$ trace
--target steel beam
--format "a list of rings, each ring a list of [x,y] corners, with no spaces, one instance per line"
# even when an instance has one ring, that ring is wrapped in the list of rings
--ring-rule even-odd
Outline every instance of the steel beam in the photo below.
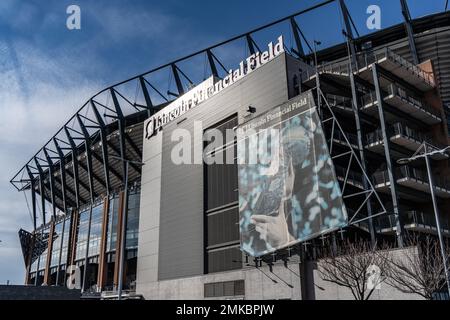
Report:
[[[419,64],[419,60],[417,51],[415,43],[414,35],[410,13],[406,0],[400,0],[402,12],[405,21],[404,23],[408,38],[408,41],[410,49],[414,64]]]
[[[64,126],[64,130],[67,138],[71,147],[72,153],[72,163],[73,177],[72,177],[74,184],[74,188],[76,201],[76,205],[77,209],[78,209],[80,205],[80,201],[79,180],[79,175],[78,154],[78,150],[76,145],[69,131],[67,126]]]
[[[91,106],[95,116],[98,126],[99,126],[101,143],[102,147],[102,159],[105,179],[106,189],[106,194],[109,195],[110,191],[111,184],[110,183],[110,177],[109,173],[110,171],[108,157],[108,147],[107,142],[106,125],[95,104],[91,99]]]
[[[63,202],[63,209],[65,214],[69,213],[68,212],[67,199],[67,185],[66,178],[65,159],[64,154],[56,138],[54,136],[53,141],[53,142],[57,151],[59,159],[59,167],[61,179],[61,183]]]
[[[180,77],[178,73],[178,69],[175,63],[174,63],[172,64],[171,65],[171,69],[174,77],[178,92],[179,97],[180,96],[184,94],[184,90]]]
[[[147,108],[147,114],[149,118],[152,114],[152,110],[154,107],[149,93],[147,87],[145,83],[145,80],[143,76],[139,77],[140,86],[143,93]],[[96,113],[97,122],[99,120]],[[91,102],[92,104],[92,99]]]
[[[45,263],[44,276],[43,284],[46,285],[50,285],[49,281],[50,273],[50,267],[52,255],[53,245],[53,238],[55,226],[55,218],[53,217],[50,224],[48,241],[47,248],[47,255]]]
[[[113,145],[111,141],[108,141],[108,145],[111,150],[113,150],[119,157],[121,154],[121,153],[119,149]],[[135,170],[135,172],[139,173],[141,172],[141,168],[132,162],[128,165]]]
[[[134,142],[128,134],[128,133],[125,132],[125,138],[131,148],[137,156],[138,161],[141,161],[142,157],[142,152],[135,142]]]
[[[45,189],[44,174],[41,166],[35,155],[34,160],[38,171],[39,177],[40,192],[41,200],[41,208],[42,212],[43,224],[44,226],[46,224],[45,207],[46,207],[45,202]]]
[[[109,201],[109,197],[108,196],[104,198],[103,205],[102,219],[101,238],[100,244],[99,263],[98,269],[97,286],[98,290],[101,292],[106,283],[107,277],[107,270],[106,251],[108,228]]]
[[[219,77],[218,73],[214,60],[213,54],[212,54],[211,50],[207,49],[206,52],[210,68],[211,72],[214,77]]]
[[[375,87],[379,117],[381,126],[381,130],[383,138],[385,155],[387,167],[388,175],[390,183],[390,188],[393,206],[393,211],[396,218],[396,234],[399,247],[403,247],[403,227],[402,218],[399,211],[399,200],[397,188],[397,181],[395,175],[395,171],[392,162],[392,158],[390,154],[390,147],[391,143],[390,139],[390,135],[387,131],[387,129],[383,107],[383,99],[379,81],[378,65],[373,63],[372,68],[372,72],[373,80]]]
[[[359,106],[358,101],[360,101],[360,97],[357,89],[353,72],[351,65],[349,62],[350,68],[350,80],[352,95],[352,104],[356,127],[358,144],[359,153],[362,169],[367,175],[366,159],[364,151],[364,139],[365,133],[362,126],[359,111]],[[375,232],[372,219],[368,219],[369,229],[371,240],[372,245],[376,244]],[[371,204],[370,199],[366,203],[368,217],[372,216],[372,208]],[[365,191],[369,189],[368,181],[363,178],[363,185]]]
[[[256,53],[255,46],[257,50],[259,53],[260,51],[260,50],[255,42],[251,36],[250,32],[249,34],[248,32],[245,36],[247,44],[248,47],[250,52],[252,55]]]
[[[290,18],[291,29],[293,33],[294,39],[296,46],[296,50],[299,56],[303,58],[305,55],[299,32],[301,32],[299,27],[293,16]]]
[[[33,175],[28,165],[26,165],[26,168],[28,176],[30,180],[30,188],[32,205],[33,225],[34,231],[36,230],[37,226],[37,221],[36,202],[36,197],[35,184],[35,180]]]
[[[53,162],[47,150],[44,146],[43,151],[47,161],[48,167],[48,171],[50,187],[51,198],[52,206],[52,210],[53,218],[56,219],[56,205],[55,200],[55,186],[54,173]]]
[[[108,162],[107,166],[108,168],[108,172],[115,176],[119,181],[122,181],[123,177],[111,166],[110,166]],[[94,159],[95,159],[99,162],[105,167],[104,160],[101,155],[100,157],[94,150],[92,153],[93,160]],[[107,192],[109,192],[108,189]]]
[[[356,47],[354,43],[354,38],[353,31],[351,25],[351,18],[347,7],[344,1],[345,0],[339,0],[339,3],[341,11],[343,16],[345,27],[346,37],[348,44],[350,48],[351,55],[351,59],[352,63],[356,66],[356,69],[358,69],[358,66],[356,52]]]
[[[120,148],[119,146],[120,152],[120,157],[123,159],[127,159],[126,157],[125,132],[125,119],[116,95],[115,91],[111,87],[110,91],[117,116],[118,128],[119,134]],[[126,166],[125,161],[123,161],[122,168],[123,177],[125,178],[127,174],[126,171]],[[176,66],[172,65],[174,76],[176,73],[179,81],[179,77],[178,74],[176,70]],[[125,185],[125,180],[124,183]]]
[[[94,199],[94,187],[92,165],[91,142],[89,133],[81,119],[80,115],[77,113],[77,120],[82,132],[84,139],[86,157],[86,161],[90,194],[89,218],[88,225],[87,236],[86,249],[84,261],[84,267],[82,281],[82,292],[85,292],[86,279],[88,268],[88,260],[89,252],[90,236],[92,219],[92,215]]]
[[[75,185],[75,177],[74,173],[73,173],[68,170],[66,170],[66,175],[72,179]],[[81,186],[85,191],[89,192],[89,187],[82,181],[78,181],[80,187]],[[88,199],[83,198],[80,194],[79,197],[80,203],[87,203],[88,201]],[[75,190],[71,189],[72,188],[67,187],[67,190],[71,192],[74,195],[75,199],[77,198]],[[75,207],[79,207],[80,206],[76,204],[76,200],[75,202]]]

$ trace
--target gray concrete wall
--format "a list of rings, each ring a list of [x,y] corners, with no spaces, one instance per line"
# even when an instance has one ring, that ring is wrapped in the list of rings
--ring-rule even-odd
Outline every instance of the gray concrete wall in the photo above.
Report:
[[[143,143],[143,161],[145,164],[142,168],[141,193],[140,210],[138,249],[136,291],[144,293],[150,284],[158,280],[158,264],[159,242],[160,209],[161,187],[162,140],[162,139],[162,132]]]
[[[286,68],[285,55],[281,55],[191,110],[181,117],[165,126],[163,130],[162,180],[161,185],[161,201],[159,267],[159,279],[163,280],[200,275],[204,273],[204,258],[203,221],[204,217],[203,196],[203,164],[177,165],[171,161],[171,151],[178,142],[171,142],[171,134],[174,129],[181,128],[189,130],[193,139],[193,150],[197,149],[202,152],[201,129],[194,132],[194,121],[201,121],[204,129],[238,112],[240,122],[248,120],[246,109],[251,105],[257,109],[256,115],[264,112],[288,100]],[[180,125],[176,123],[184,119]]]
[[[254,268],[247,268],[240,270],[190,277],[179,279],[159,281],[151,284],[146,291],[145,298],[152,300],[200,300],[204,299],[204,284],[209,283],[240,280],[244,280],[245,284],[245,296],[231,297],[222,297],[213,299],[254,299],[259,300],[282,299],[290,299],[297,300],[301,298],[300,281],[298,277],[298,264],[292,264],[290,267],[296,274],[284,268],[281,264],[274,267],[274,273],[294,288],[291,288],[273,275],[270,276],[279,283],[274,283],[262,273]],[[261,268],[266,274],[270,274],[268,267]]]

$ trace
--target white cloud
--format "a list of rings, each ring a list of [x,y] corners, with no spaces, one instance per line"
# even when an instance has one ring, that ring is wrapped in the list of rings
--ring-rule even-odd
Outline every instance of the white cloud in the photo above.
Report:
[[[65,57],[51,57],[25,42],[4,43],[0,42],[0,103],[0,164],[0,247],[0,283],[10,280],[14,283],[18,284],[23,282],[24,272],[23,260],[17,232],[21,228],[30,229],[32,225],[27,206],[23,194],[15,191],[8,181],[34,154],[68,119],[85,101],[102,87],[101,83],[90,81],[83,78],[80,67],[72,68],[72,64],[67,62]]]

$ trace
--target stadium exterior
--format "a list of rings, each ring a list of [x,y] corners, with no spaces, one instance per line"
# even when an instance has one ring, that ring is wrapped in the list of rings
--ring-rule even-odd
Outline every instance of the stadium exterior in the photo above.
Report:
[[[147,299],[202,299],[206,298],[275,299],[346,298],[350,294],[322,282],[313,267],[315,250],[330,242],[356,238],[390,241],[401,247],[405,231],[433,234],[437,232],[425,163],[418,161],[400,165],[398,160],[409,157],[426,141],[429,150],[439,150],[449,145],[450,61],[450,13],[444,12],[414,20],[405,15],[404,23],[361,37],[355,36],[351,18],[343,1],[326,1],[321,4],[178,60],[103,90],[89,100],[25,165],[10,182],[19,190],[28,193],[34,225],[34,230],[19,232],[26,269],[25,283],[31,285],[66,285],[68,266],[78,266],[83,291],[115,295],[119,286],[126,294],[136,293]],[[176,142],[172,141],[172,134],[176,128],[186,129],[194,137],[212,129],[229,130],[306,92],[313,92],[337,175],[349,215],[349,226],[331,234],[259,259],[255,264],[240,249],[237,164],[174,164],[170,157]],[[188,96],[194,85],[181,65],[198,56],[206,58],[209,72],[203,77],[215,83],[240,65],[224,67],[216,51],[221,46],[244,39],[250,55],[265,50],[264,43],[256,43],[254,35],[281,23],[288,24],[294,40],[293,48],[287,48],[253,71],[199,104],[167,122],[152,134],[148,134],[150,120],[171,108],[171,102]],[[306,55],[302,46],[311,46],[304,36],[296,19],[305,13],[335,3],[344,17],[347,43]],[[447,153],[436,153],[431,158],[442,232],[445,237],[450,236],[450,175]],[[162,72],[170,73],[177,92],[161,93],[155,75]],[[408,297],[386,287],[374,297],[390,299]],[[221,148],[236,148],[236,140],[225,141]],[[199,133],[195,128],[195,121],[201,121],[203,130]],[[193,148],[203,148],[203,144],[194,140]],[[276,43],[279,34],[269,39]]]

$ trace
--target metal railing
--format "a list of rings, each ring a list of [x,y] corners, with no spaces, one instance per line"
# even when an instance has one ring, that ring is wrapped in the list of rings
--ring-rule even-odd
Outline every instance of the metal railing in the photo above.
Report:
[[[391,83],[386,89],[386,91],[382,94],[385,99],[391,96],[396,96],[404,101],[409,104],[439,118],[440,120],[441,116],[440,113],[436,110],[418,99],[406,93],[404,89],[396,85]],[[361,102],[363,107],[373,103],[377,102],[376,92],[371,91],[361,97]]]
[[[440,114],[439,112],[422,101],[409,94],[402,88],[394,84],[390,84],[387,89],[388,96],[391,95],[396,95],[410,104],[415,106],[431,114],[440,118]]]
[[[419,143],[427,142],[429,144],[438,147],[437,143],[429,136],[411,128],[401,123],[396,123],[391,127],[391,131],[393,134],[393,136],[400,135],[416,141]],[[366,144],[370,144],[384,141],[383,138],[381,129],[377,129],[377,130],[366,135]]]
[[[382,50],[377,52],[370,52],[362,53],[358,54],[357,58],[358,68],[360,69],[365,68],[369,66],[374,63],[378,63],[384,59],[388,59],[402,66],[418,77],[419,77],[425,82],[432,86],[435,86],[435,81],[432,73],[426,72],[419,67],[410,62],[401,56],[397,54],[387,47]],[[356,71],[356,65],[354,69]]]
[[[346,142],[346,140],[345,138],[346,137],[351,145],[353,145],[357,146],[358,144],[358,142],[357,135],[350,133],[345,133],[345,136],[344,138],[344,135],[341,131],[336,128],[334,131],[333,135],[333,139],[339,141]],[[326,132],[327,132],[327,136],[330,136],[331,134],[331,129],[327,129]]]
[[[396,168],[395,171],[397,180],[404,179],[406,178],[415,180],[428,184],[428,178],[426,172],[419,169],[415,168],[406,165]],[[433,175],[433,181],[436,188],[442,188],[440,189],[450,190],[450,181],[448,178],[436,175]],[[380,171],[373,174],[372,178],[375,185],[386,184],[390,182],[387,171]]]
[[[363,180],[364,178],[362,173],[354,172],[356,171],[349,170],[347,177],[347,182],[353,182],[353,184],[363,186]],[[337,177],[343,180],[346,177],[347,169],[337,165],[335,165],[335,172]]]
[[[411,210],[412,211],[407,211],[401,214],[403,225],[419,225],[436,228],[436,222],[435,218],[433,214],[429,214],[421,211]],[[396,226],[396,218],[394,214],[389,215],[381,216],[376,220],[376,227],[379,229],[386,229],[391,228]],[[440,218],[441,229],[449,229],[449,224],[448,220]]]
[[[383,137],[381,129],[378,129],[374,131],[367,134],[366,135],[366,145],[383,142]]]
[[[352,108],[352,103],[350,98],[345,97],[337,95],[331,94],[326,94],[326,96],[328,103],[332,106],[337,106],[341,105],[345,107],[346,108]]]

